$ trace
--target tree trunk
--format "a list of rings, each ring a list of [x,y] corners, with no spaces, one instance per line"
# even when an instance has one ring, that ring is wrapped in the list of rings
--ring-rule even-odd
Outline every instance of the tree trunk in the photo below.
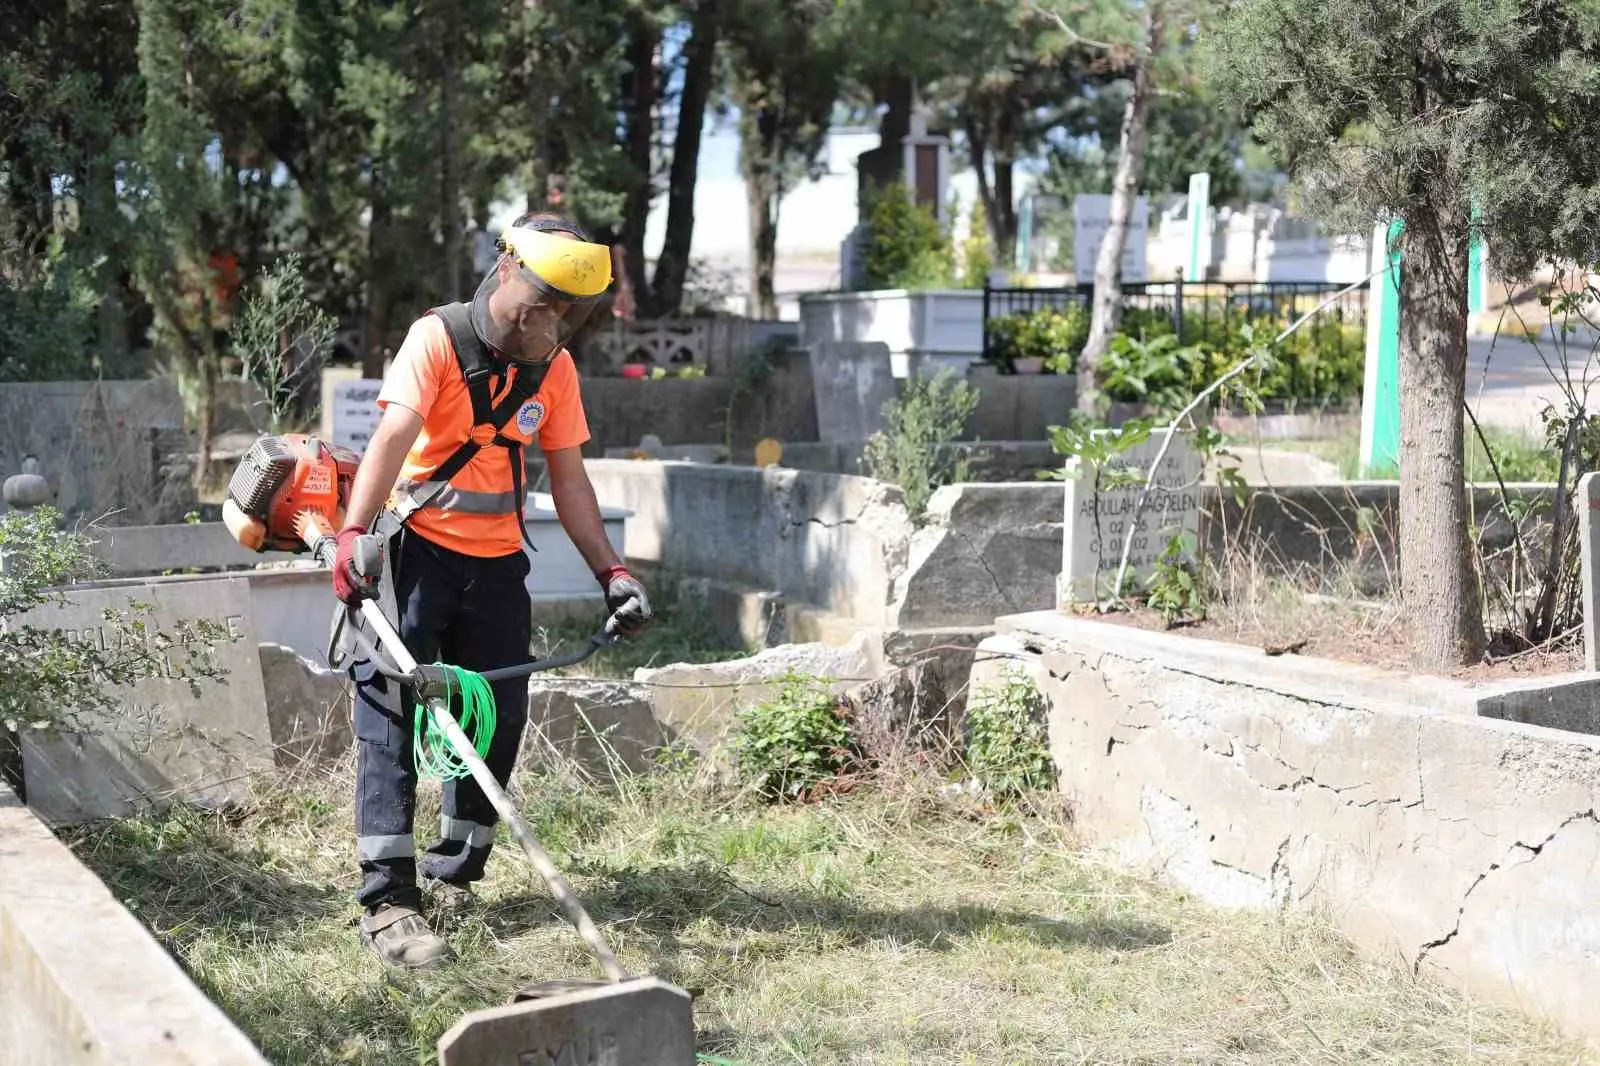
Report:
[[[746,181],[749,221],[751,260],[747,314],[753,319],[777,319],[774,279],[779,196],[776,169],[770,165],[761,165],[753,168],[747,168]]]
[[[362,355],[362,377],[376,380],[383,376],[387,330],[388,301],[386,256],[390,209],[380,175],[374,172],[370,208],[368,264],[365,281],[364,349]]]
[[[1113,184],[1107,229],[1098,253],[1095,270],[1090,331],[1077,365],[1077,410],[1092,415],[1100,404],[1095,369],[1120,325],[1122,308],[1121,263],[1126,241],[1128,225],[1142,180],[1148,136],[1148,113],[1152,87],[1152,69],[1159,46],[1162,26],[1158,3],[1153,0],[1144,8],[1144,49],[1135,62],[1132,88],[1123,113],[1118,161]]]
[[[441,54],[443,58],[440,88],[440,150],[441,154],[440,217],[444,271],[444,294],[448,303],[461,300],[461,250],[462,232],[458,191],[456,140],[454,122],[456,64],[454,43],[457,36],[447,30],[442,36]]]
[[[195,353],[198,380],[196,461],[193,476],[193,484],[198,495],[205,492],[209,483],[212,442],[215,419],[217,374],[217,354],[209,343],[203,341],[199,350]]]
[[[1014,159],[1002,158],[997,154],[995,161],[995,177],[992,201],[985,204],[998,263],[1009,264],[1013,262],[1013,250],[1017,235],[1017,220],[1014,189]]]
[[[1443,235],[1467,230],[1443,216],[1407,225],[1402,237],[1403,265],[1400,318],[1399,386],[1401,411],[1399,529],[1402,596],[1408,617],[1413,620],[1413,666],[1425,670],[1447,670],[1482,660],[1485,649],[1485,627],[1468,534],[1464,476],[1463,404],[1467,361],[1466,241]]]
[[[632,170],[625,204],[621,240],[625,253],[625,263],[632,291],[639,297],[648,292],[645,270],[644,240],[652,194],[654,109],[657,97],[654,63],[661,34],[643,13],[634,13],[625,54],[630,70],[627,80],[625,153]]]
[[[670,176],[668,207],[662,247],[656,266],[649,314],[658,318],[675,314],[680,310],[691,250],[694,226],[694,203],[702,130],[714,74],[716,46],[720,30],[720,0],[699,0],[694,10],[691,35],[684,47],[685,69]]]
[[[911,113],[915,95],[914,81],[907,75],[897,75],[890,78],[879,101],[886,107],[880,123],[880,148],[891,149],[898,153],[901,149],[903,140],[910,134]]]

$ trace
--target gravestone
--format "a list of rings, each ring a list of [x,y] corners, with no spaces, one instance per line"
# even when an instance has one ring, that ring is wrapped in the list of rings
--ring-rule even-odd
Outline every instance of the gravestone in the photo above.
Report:
[[[59,825],[159,809],[176,800],[214,807],[246,799],[252,777],[273,772],[274,757],[247,581],[235,577],[196,581],[168,581],[70,590],[67,604],[48,604],[7,620],[7,625],[61,630],[69,640],[94,643],[109,650],[139,638],[105,620],[104,612],[112,609],[176,639],[176,623],[208,620],[223,626],[231,640],[217,639],[211,659],[226,674],[221,680],[197,679],[198,696],[184,677],[159,676],[108,689],[116,704],[108,710],[61,708],[72,717],[71,730],[48,736],[34,729],[22,733],[23,770],[29,806],[46,822]],[[164,651],[169,673],[192,662],[192,648],[180,644]],[[132,613],[134,603],[151,604],[150,612]]]
[[[687,993],[654,977],[570,992],[563,995],[468,1013],[440,1038],[437,1045],[439,1066],[692,1066],[695,1060],[694,1033],[691,999]]]
[[[1079,284],[1093,283],[1100,248],[1110,224],[1111,196],[1104,194],[1077,194],[1073,203],[1074,235],[1074,277]],[[1146,281],[1149,203],[1143,196],[1137,198],[1129,215],[1122,258],[1121,275],[1124,282],[1142,282]]]
[[[1578,482],[1576,496],[1579,520],[1585,669],[1591,672],[1600,671],[1600,612],[1600,588],[1596,587],[1600,579],[1600,572],[1596,568],[1600,563],[1600,473],[1590,472],[1581,476]]]
[[[1092,601],[1111,594],[1121,559],[1124,541],[1136,512],[1139,516],[1129,553],[1125,588],[1140,588],[1174,534],[1187,533],[1185,557],[1191,555],[1199,532],[1202,460],[1181,430],[1162,459],[1142,512],[1135,511],[1147,477],[1169,431],[1154,430],[1148,439],[1115,457],[1101,470],[1102,486],[1097,493],[1095,470],[1076,459],[1069,460],[1065,497],[1062,571],[1058,579],[1057,608],[1076,602]],[[1114,470],[1131,468],[1140,475],[1139,484],[1106,488],[1103,480]]]
[[[817,342],[809,346],[819,439],[824,442],[861,442],[884,427],[883,407],[898,395],[889,348],[884,342]]]
[[[332,398],[330,417],[332,443],[349,448],[360,454],[364,451],[378,425],[381,413],[376,401],[384,382],[376,379],[354,379],[336,382],[331,388]]]

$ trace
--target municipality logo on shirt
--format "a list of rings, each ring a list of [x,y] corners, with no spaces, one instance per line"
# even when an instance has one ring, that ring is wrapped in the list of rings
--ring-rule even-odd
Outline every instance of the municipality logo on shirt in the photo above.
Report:
[[[516,421],[518,429],[523,433],[531,436],[542,422],[546,412],[543,404],[535,400],[522,405],[517,414]]]

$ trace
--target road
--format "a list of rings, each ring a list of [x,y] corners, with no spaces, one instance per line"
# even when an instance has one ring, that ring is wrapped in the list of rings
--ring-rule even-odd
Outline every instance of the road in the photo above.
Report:
[[[1565,407],[1565,389],[1562,383],[1570,380],[1574,392],[1587,399],[1588,410],[1600,412],[1600,336],[1574,335],[1561,342],[1546,337],[1535,343],[1507,336],[1469,335],[1468,401],[1481,422],[1537,434],[1541,432],[1540,413],[1550,402]]]

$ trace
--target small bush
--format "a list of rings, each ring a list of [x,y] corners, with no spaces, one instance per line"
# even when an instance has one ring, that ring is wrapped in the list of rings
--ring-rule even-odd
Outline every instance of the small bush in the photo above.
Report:
[[[6,353],[0,361],[0,381],[92,380],[111,368],[101,366],[94,350],[94,312],[98,300],[92,288],[61,267],[32,283],[0,276],[0,350]]]
[[[979,393],[965,381],[946,369],[933,378],[915,377],[908,381],[903,397],[884,405],[885,428],[868,439],[863,459],[871,477],[900,486],[905,494],[906,505],[913,518],[922,515],[933,492],[940,486],[964,480],[965,466],[942,447],[958,439],[978,403]]]
[[[104,645],[74,640],[62,632],[18,623],[18,615],[64,599],[61,586],[103,573],[87,536],[59,529],[60,512],[44,507],[29,512],[13,511],[0,517],[0,555],[5,557],[4,573],[0,575],[0,731],[76,729],[83,714],[114,709],[120,697],[114,688],[165,675],[186,680],[198,696],[200,679],[221,680],[224,672],[215,664],[214,645],[234,639],[222,625],[212,621],[180,622],[168,633],[148,620],[152,607],[135,602],[129,611],[107,611],[104,620],[112,636]],[[172,652],[182,646],[186,655]]]
[[[977,690],[967,713],[967,756],[970,773],[983,787],[997,794],[1010,795],[1052,789],[1055,784],[1055,771],[1049,750],[1044,720],[1044,701],[1033,680],[1020,670],[1009,669],[998,687]]]
[[[1099,367],[1101,389],[1111,401],[1165,406],[1181,395],[1184,402],[1248,354],[1252,338],[1273,338],[1297,317],[1291,308],[1280,313],[1235,311],[1223,321],[1218,309],[1209,317],[1189,311],[1179,336],[1169,308],[1125,308],[1119,332],[1113,337]],[[1274,357],[1247,375],[1251,389],[1261,400],[1334,406],[1360,397],[1365,357],[1364,331],[1330,314],[1308,322],[1273,350]],[[1020,357],[1043,356],[1051,373],[1072,373],[1089,331],[1089,309],[1076,305],[997,317],[987,324],[990,357],[1005,367]]]
[[[764,798],[779,801],[797,800],[816,784],[845,770],[852,760],[851,739],[840,700],[816,679],[790,673],[779,680],[780,689],[776,699],[738,709],[732,745],[740,778]]]
[[[961,285],[967,288],[983,288],[994,263],[989,230],[989,221],[986,208],[982,197],[976,195],[968,216],[968,232],[961,249]]]
[[[1012,314],[991,320],[988,327],[990,359],[1010,369],[1017,359],[1040,358],[1045,361],[1045,368],[1049,373],[1066,374],[1075,372],[1078,356],[1087,340],[1090,322],[1088,309],[1078,304],[1061,308],[1047,308],[1036,312]]]
[[[869,209],[864,269],[868,289],[917,289],[955,287],[954,251],[935,214],[913,202],[907,189],[901,183],[893,183],[872,193]]]

